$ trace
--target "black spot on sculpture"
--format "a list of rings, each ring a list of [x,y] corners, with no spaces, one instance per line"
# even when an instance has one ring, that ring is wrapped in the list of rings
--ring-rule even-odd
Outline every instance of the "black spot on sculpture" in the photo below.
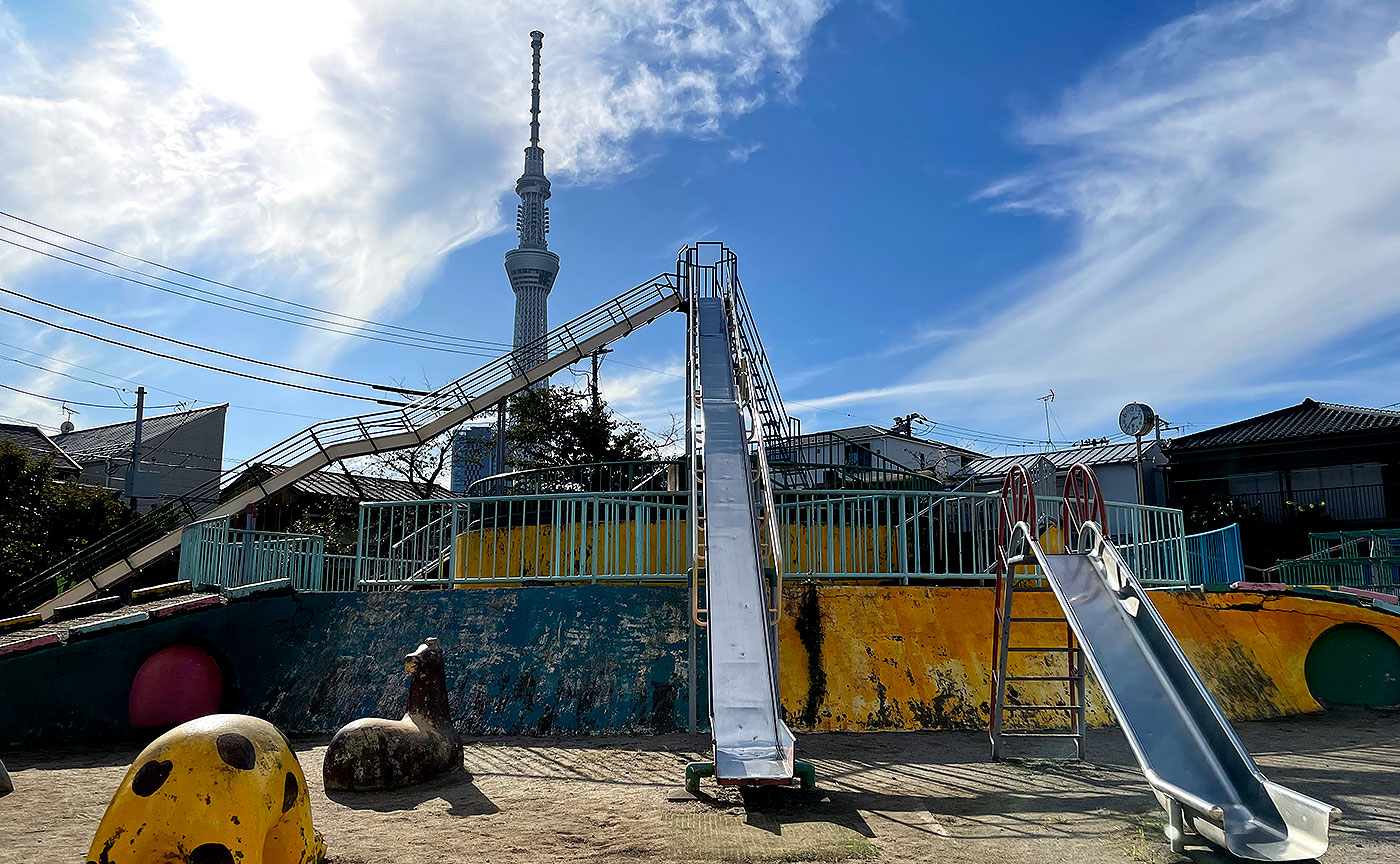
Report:
[[[231,767],[242,770],[251,770],[255,763],[255,754],[252,742],[246,737],[237,733],[227,733],[219,736],[216,741],[216,748],[222,760]]]
[[[131,789],[138,797],[149,797],[162,786],[170,774],[174,764],[168,760],[150,760],[143,764],[134,777],[131,784]]]
[[[222,844],[216,843],[208,843],[195,848],[189,856],[189,864],[234,864],[234,857],[228,848]]]
[[[331,740],[323,765],[324,788],[330,791],[366,791],[390,789],[416,784],[462,766],[462,747],[451,722],[442,650],[438,638],[429,638],[405,659],[405,669],[411,676],[407,710],[401,721],[376,718],[359,719],[341,728]]]

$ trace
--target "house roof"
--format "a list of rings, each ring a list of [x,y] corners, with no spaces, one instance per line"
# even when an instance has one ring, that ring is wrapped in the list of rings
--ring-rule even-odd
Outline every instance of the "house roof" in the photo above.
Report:
[[[1171,451],[1179,451],[1250,444],[1281,440],[1315,437],[1400,427],[1400,411],[1368,408],[1316,401],[1309,398],[1296,405],[1254,417],[1172,439],[1170,446]]]
[[[355,474],[353,482],[344,472],[323,468],[293,483],[292,488],[298,492],[374,501],[415,501],[424,499],[421,486],[404,480]],[[449,489],[434,484],[430,499],[446,499],[456,497]]]
[[[1057,470],[1066,470],[1078,462],[1089,466],[1128,463],[1136,461],[1136,444],[1132,441],[1125,442],[1075,447],[1041,453],[1030,453],[996,457],[984,457],[970,461],[964,468],[964,474],[984,476],[1004,474],[1016,465],[1028,466],[1043,457],[1049,460]],[[1156,441],[1144,443],[1143,453],[1145,458],[1158,446]]]
[[[49,456],[55,459],[56,463],[74,472],[82,470],[80,466],[52,439],[38,427],[28,424],[0,423],[0,441],[8,441],[39,456]]]
[[[822,436],[837,436],[854,443],[877,438],[889,438],[909,441],[930,446],[937,446],[961,453],[973,458],[980,458],[982,454],[951,444],[933,439],[900,435],[887,428],[869,424],[808,433],[797,436],[794,440],[800,446],[804,444],[819,443]]]
[[[343,470],[327,468],[316,471],[292,483],[290,488],[298,493],[339,497],[367,501],[415,501],[425,499],[420,486],[401,479],[386,478],[354,473],[352,481]],[[249,467],[229,484],[228,489],[235,490],[252,486],[256,479],[263,479],[280,471],[279,467],[259,464]],[[457,497],[448,489],[435,484],[430,499],[445,499]]]
[[[81,429],[55,436],[54,441],[75,458],[81,461],[112,457],[129,456],[135,435],[135,420]],[[147,445],[156,444],[158,449],[157,436],[168,434],[184,425],[217,412],[224,412],[228,406],[227,402],[209,407],[143,418],[142,438]]]

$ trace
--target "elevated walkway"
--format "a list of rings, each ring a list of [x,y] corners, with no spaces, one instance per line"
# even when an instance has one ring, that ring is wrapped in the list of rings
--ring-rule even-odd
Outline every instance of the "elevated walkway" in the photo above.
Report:
[[[493,407],[502,401],[681,305],[676,276],[665,274],[632,289],[557,328],[536,342],[500,357],[403,408],[315,424],[154,512],[149,517],[108,537],[17,588],[10,597],[15,605],[31,608],[48,618],[56,607],[73,604],[112,587],[178,547],[183,528],[195,520],[238,513],[304,477],[344,459],[416,446]],[[253,466],[275,467],[276,473],[243,490],[233,491],[226,484]]]

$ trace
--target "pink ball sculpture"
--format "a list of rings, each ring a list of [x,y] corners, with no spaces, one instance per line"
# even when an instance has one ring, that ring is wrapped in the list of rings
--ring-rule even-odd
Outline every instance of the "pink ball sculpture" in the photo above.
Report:
[[[192,645],[173,645],[157,652],[143,663],[133,681],[129,698],[129,721],[133,728],[150,728],[174,726],[206,715],[218,713],[221,707],[223,689],[222,674],[216,661],[204,650]]]

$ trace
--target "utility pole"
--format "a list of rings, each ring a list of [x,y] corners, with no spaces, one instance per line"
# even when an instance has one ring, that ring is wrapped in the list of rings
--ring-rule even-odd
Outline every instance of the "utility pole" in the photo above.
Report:
[[[593,412],[597,413],[600,408],[599,369],[600,359],[602,355],[612,353],[612,349],[604,348],[600,348],[591,355],[592,361],[591,395]]]
[[[506,471],[505,463],[506,459],[506,416],[507,400],[503,397],[499,403],[495,441],[494,474],[499,475]],[[496,494],[501,495],[505,494],[505,480],[503,479],[497,482]]]
[[[131,458],[127,472],[124,493],[133,509],[137,507],[136,494],[136,488],[142,453],[142,438],[145,388],[139,385],[136,391],[136,412],[134,434]]]

